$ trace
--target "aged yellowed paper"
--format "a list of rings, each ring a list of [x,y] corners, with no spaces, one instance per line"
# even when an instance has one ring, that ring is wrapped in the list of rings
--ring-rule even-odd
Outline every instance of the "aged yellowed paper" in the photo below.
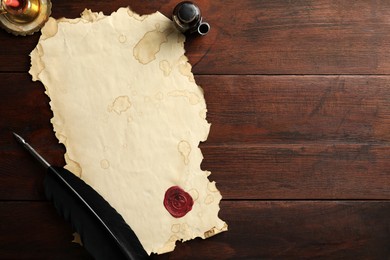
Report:
[[[228,225],[218,217],[221,196],[214,183],[209,181],[207,177],[210,173],[201,169],[202,155],[198,143],[207,139],[210,125],[206,120],[206,106],[202,90],[195,82],[190,66],[184,53],[184,36],[177,31],[170,20],[158,12],[150,15],[140,16],[127,8],[121,8],[109,16],[85,10],[80,19],[50,19],[42,30],[42,35],[38,44],[31,54],[32,65],[30,70],[33,80],[40,80],[45,87],[54,116],[51,121],[57,138],[66,146],[66,167],[94,188],[120,213],[135,232],[148,253],[162,253],[172,251],[177,240],[185,241],[197,237],[205,238],[226,230]]]

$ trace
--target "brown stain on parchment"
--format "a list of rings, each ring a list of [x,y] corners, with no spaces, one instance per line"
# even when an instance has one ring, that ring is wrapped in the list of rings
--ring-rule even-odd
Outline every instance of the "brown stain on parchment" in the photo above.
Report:
[[[123,44],[124,43],[128,40],[127,39],[126,35],[124,35],[122,34],[118,36],[118,41]]]
[[[179,60],[178,69],[181,75],[186,76],[190,82],[195,82],[194,76],[193,75],[191,71],[192,70],[192,66],[191,65],[188,61],[187,57],[184,55],[182,55]]]
[[[104,159],[100,161],[100,165],[102,169],[108,169],[110,166],[110,162],[106,159]]]
[[[162,44],[168,41],[167,36],[173,32],[173,28],[169,28],[164,31],[160,31],[158,30],[160,26],[158,23],[155,30],[147,32],[135,46],[133,49],[133,54],[134,58],[140,62],[140,63],[145,65],[156,59],[156,55],[160,50]]]
[[[159,66],[160,70],[163,71],[164,76],[168,77],[170,74],[172,70],[172,68],[169,62],[170,61],[165,60],[161,60],[163,61],[160,61]]]
[[[155,99],[158,101],[162,101],[164,98],[164,94],[160,91],[155,94]]]
[[[171,227],[171,231],[174,233],[178,233],[180,230],[180,224],[173,224]]]
[[[216,232],[215,228],[213,228],[205,232],[204,233],[204,237],[207,238],[214,236],[216,233]]]
[[[183,140],[179,142],[178,146],[178,150],[181,155],[182,155],[185,165],[188,165],[189,163],[189,156],[191,151],[191,147],[189,143],[187,141]]]
[[[210,194],[208,194],[205,199],[204,201],[206,205],[207,205],[211,204],[214,200],[214,197]]]
[[[119,96],[114,100],[112,104],[108,106],[108,111],[111,112],[113,111],[119,115],[124,112],[128,110],[131,106],[130,98],[127,96]]]
[[[191,196],[194,202],[195,201],[199,198],[199,193],[196,189],[192,189],[187,192],[191,195]]]
[[[149,15],[144,15],[140,16],[139,14],[135,13],[128,8],[127,13],[129,16],[130,17],[136,20],[141,22],[145,20]]]
[[[200,102],[200,98],[196,93],[185,90],[175,90],[168,93],[168,96],[177,97],[184,97],[188,98],[188,100],[191,105],[195,105],[199,103]]]

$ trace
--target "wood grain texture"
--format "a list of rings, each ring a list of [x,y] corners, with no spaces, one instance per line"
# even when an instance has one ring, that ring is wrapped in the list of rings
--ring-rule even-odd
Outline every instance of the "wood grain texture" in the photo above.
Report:
[[[206,37],[188,37],[185,46],[197,83],[203,87],[208,108],[208,120],[213,124],[207,142],[200,144],[204,157],[202,168],[212,172],[210,179],[215,180],[224,198],[221,204],[220,217],[229,223],[229,231],[206,240],[197,239],[178,245],[173,253],[151,257],[159,259],[390,259],[390,22],[390,0],[269,0],[217,1],[197,0],[205,20],[211,24],[211,32]],[[44,198],[42,187],[44,171],[13,139],[11,131],[18,132],[53,164],[64,165],[64,148],[54,136],[50,122],[52,114],[42,83],[32,82],[27,72],[30,65],[29,54],[38,42],[39,34],[26,37],[15,37],[0,29],[0,259],[90,259],[87,253],[76,244],[70,243],[72,231]],[[53,17],[77,18],[85,7],[108,14],[121,7],[130,5],[133,10],[141,14],[149,14],[158,10],[169,17],[178,0],[147,1],[103,0],[53,0]]]
[[[197,76],[196,81],[204,88],[208,111],[208,119],[212,124],[211,132],[207,144],[212,145],[216,144],[277,143],[317,142],[368,143],[388,143],[390,139],[390,77],[386,76],[244,76]]]
[[[219,237],[214,237],[209,241],[197,240],[189,243],[179,244],[177,250],[168,258],[173,259],[184,259],[188,258],[195,259],[386,259],[390,254],[388,243],[390,238],[389,223],[385,218],[390,216],[389,202],[314,202],[310,201],[290,202],[263,202],[255,201],[239,202],[221,202],[221,217],[225,218],[230,226],[230,230]],[[204,243],[213,243],[209,246],[203,246]]]
[[[383,0],[374,1],[358,0],[311,0],[297,1],[273,0],[213,1],[197,0],[205,17],[212,27],[209,35],[187,43],[189,59],[194,66],[194,72],[198,74],[390,74],[390,53],[387,48],[390,41],[390,2]],[[82,1],[55,1],[53,8],[53,18],[65,17],[76,18],[86,7],[96,11],[103,11],[108,14],[123,6],[131,5],[132,9],[142,14],[152,13],[158,10],[170,17],[174,7],[179,1],[133,1],[117,0],[113,1],[97,0],[86,0]],[[2,31],[0,35],[0,40],[5,48],[0,49],[0,71],[26,71],[29,63],[28,55],[38,41],[38,35],[18,39],[18,44],[14,44],[15,38]]]
[[[178,242],[176,250],[172,253],[158,256],[154,255],[153,259],[272,259],[276,258],[291,259],[314,258],[337,259],[383,259],[390,254],[388,243],[390,235],[390,203],[381,201],[362,202],[356,201],[332,201],[324,202],[302,201],[298,202],[234,201],[223,201],[221,207],[220,216],[226,220],[230,226],[229,231],[206,240],[198,239],[184,243]],[[0,207],[0,218],[3,222],[0,226],[0,254],[2,259],[90,259],[83,249],[71,242],[73,238],[71,229],[63,220],[59,218],[51,205],[45,202],[1,202]]]
[[[62,219],[57,214],[53,206],[46,202],[0,202],[0,217],[1,221],[0,228],[0,258],[3,259],[67,259],[92,259],[86,251],[77,244],[71,242],[73,239],[73,232],[70,226]]]
[[[201,168],[209,170],[213,173],[210,178],[216,182],[225,199],[356,199],[388,199],[390,195],[390,147],[363,145],[340,145],[316,143],[308,145],[264,145],[232,147],[228,146],[214,147],[202,150],[205,157]]]
[[[374,145],[328,144],[311,144],[278,145],[226,146],[204,147],[202,151],[205,158],[201,167],[212,172],[210,179],[216,182],[225,199],[352,199],[388,199],[390,195],[390,147]],[[42,182],[45,171],[28,153],[18,146],[15,152],[0,152],[1,173],[0,178],[2,189],[0,200],[40,200],[44,199]],[[64,151],[61,146],[53,148],[36,149],[55,165],[63,165],[63,155]]]
[[[390,197],[390,151],[389,147],[390,131],[390,76],[345,76],[341,77],[329,76],[279,76],[275,77],[263,76],[197,76],[196,81],[204,87],[208,108],[208,119],[212,124],[210,136],[201,146],[205,159],[201,167],[214,173],[210,178],[216,181],[225,198],[232,199],[374,199],[385,199]],[[49,120],[52,116],[48,105],[49,99],[43,94],[43,87],[39,82],[31,85],[29,76],[16,73],[4,73],[0,86],[4,93],[0,98],[0,108],[3,118],[0,122],[1,139],[0,161],[3,173],[0,177],[1,182],[5,184],[0,199],[23,200],[44,199],[40,184],[42,180],[43,170],[39,174],[33,173],[40,170],[39,166],[13,139],[11,132],[15,131],[23,135],[53,164],[63,165],[64,147],[56,143]],[[13,102],[24,105],[13,107]],[[10,88],[13,82],[18,82]]]
[[[205,145],[271,143],[323,142],[362,143],[390,143],[390,76],[233,76],[204,76],[196,75],[196,82],[203,87],[208,109],[208,121],[212,123],[210,135]],[[49,105],[49,99],[44,93],[44,86],[39,82],[31,83],[31,78],[28,74],[10,73],[1,73],[0,88],[3,92],[0,96],[0,109],[3,120],[0,121],[0,145],[4,148],[15,143],[9,137],[9,133],[13,131],[19,131],[31,140],[41,139],[47,143],[53,143],[51,131],[52,127],[49,120],[52,116]]]

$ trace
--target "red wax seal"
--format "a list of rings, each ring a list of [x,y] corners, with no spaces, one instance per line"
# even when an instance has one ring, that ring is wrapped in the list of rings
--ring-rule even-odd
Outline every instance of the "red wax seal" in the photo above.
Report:
[[[193,204],[193,200],[191,196],[186,192],[184,190],[177,186],[172,186],[166,191],[164,199],[164,205],[167,210],[173,217],[178,218],[185,216],[192,208]]]

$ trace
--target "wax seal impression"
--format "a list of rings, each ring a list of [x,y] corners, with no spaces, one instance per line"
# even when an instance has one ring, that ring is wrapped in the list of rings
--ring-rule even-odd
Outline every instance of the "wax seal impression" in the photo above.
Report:
[[[178,218],[185,216],[192,208],[193,204],[194,203],[192,198],[189,194],[179,187],[177,186],[172,186],[166,191],[163,204],[167,210],[173,217]]]
[[[182,1],[174,8],[172,18],[176,28],[183,33],[197,33],[200,35],[205,35],[209,32],[210,28],[209,24],[203,21],[199,7],[191,1]]]

